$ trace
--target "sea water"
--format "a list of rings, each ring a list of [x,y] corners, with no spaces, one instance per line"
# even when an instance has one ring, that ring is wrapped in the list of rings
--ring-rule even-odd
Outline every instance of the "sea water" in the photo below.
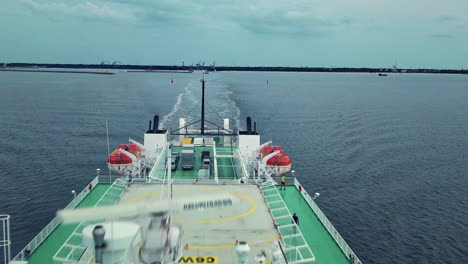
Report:
[[[206,76],[207,120],[221,124],[224,117],[230,117],[232,129],[245,129],[245,118],[250,115],[256,123],[263,141],[271,140],[289,153],[297,176],[309,193],[321,192],[321,196],[316,201],[351,247],[365,263],[467,263],[468,174],[468,76],[456,75],[392,74],[384,78],[373,74],[297,73],[226,72],[213,72]],[[195,121],[199,119],[201,95],[201,71],[190,74],[172,73],[136,73],[118,72],[114,75],[96,75],[0,72],[0,132],[2,147],[0,154],[0,213],[11,214],[12,252],[17,253],[53,218],[57,209],[62,208],[73,198],[72,190],[79,191],[96,176],[96,167],[106,171],[107,144],[106,135],[106,119],[108,123],[111,150],[132,138],[141,142],[153,114],[160,114],[161,128],[177,129],[179,116]]]

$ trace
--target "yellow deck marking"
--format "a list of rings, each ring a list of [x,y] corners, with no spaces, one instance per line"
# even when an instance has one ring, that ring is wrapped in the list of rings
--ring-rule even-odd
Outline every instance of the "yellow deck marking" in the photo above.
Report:
[[[163,192],[167,192],[167,190],[158,190],[160,191],[156,191],[142,194],[134,197],[129,200],[130,203],[134,202],[136,200],[146,196]],[[189,190],[191,189],[175,189],[172,191],[184,191]]]
[[[244,217],[250,214],[256,210],[257,208],[258,207],[254,204],[250,210],[243,214],[231,217],[219,219],[211,220],[207,220],[199,221],[197,222],[203,224],[208,223],[212,223],[219,222],[228,221]]]
[[[254,199],[250,197],[243,194],[229,191],[221,189],[220,190],[216,189],[203,189],[200,191],[221,191],[231,193],[231,194],[239,196],[246,199],[253,204],[251,208],[246,212],[240,215],[235,216],[231,217],[213,220],[207,220],[199,221],[197,222],[203,224],[207,223],[211,223],[228,221],[244,217],[254,212],[257,208],[256,204]],[[130,204],[136,200],[146,196],[163,192],[167,192],[167,190],[158,190],[160,191],[156,191],[142,194],[134,197],[129,200]],[[185,191],[190,190],[192,189],[175,189],[172,191]]]
[[[280,239],[280,237],[273,237],[275,238],[265,239],[264,242],[268,242],[275,241]]]
[[[255,205],[255,200],[252,198],[243,194],[229,191],[221,189],[222,190],[214,189],[202,189],[202,191],[221,191],[233,194],[241,197],[246,199],[252,203],[253,205],[250,209],[249,211],[240,215],[227,218],[218,219],[214,220],[210,220],[198,221],[198,223],[202,223],[202,224],[206,223],[210,223],[221,222],[232,220],[244,217],[254,212],[257,208],[256,203]]]
[[[204,246],[189,246],[188,250],[189,249],[215,249],[228,248],[232,248],[236,246],[235,244],[230,244],[228,245],[222,245]],[[275,241],[279,239],[279,237],[274,237],[267,239],[261,241],[266,242],[270,242]],[[249,246],[250,245],[256,244],[253,242],[248,242]]]
[[[188,250],[189,249],[212,249],[227,248],[231,248],[237,246],[233,244],[234,245],[226,245],[210,246],[189,246]]]
[[[218,257],[216,256],[182,256],[178,263],[187,263],[206,264],[218,264]]]

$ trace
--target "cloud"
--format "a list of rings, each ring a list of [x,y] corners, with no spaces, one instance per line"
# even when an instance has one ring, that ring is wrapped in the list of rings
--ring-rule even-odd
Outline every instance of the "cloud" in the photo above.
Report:
[[[97,2],[88,1],[84,2],[68,3],[64,1],[53,2],[46,2],[34,0],[21,0],[23,4],[24,4],[33,11],[44,14],[53,16],[57,19],[57,16],[68,17],[72,16],[89,19],[106,20],[120,20],[127,21],[136,20],[135,14],[119,6]]]
[[[298,35],[319,36],[332,33],[336,30],[350,25],[352,20],[346,16],[337,16],[316,15],[321,13],[317,4],[304,0],[292,0],[288,1],[280,0],[273,2],[265,0],[250,1],[246,0],[207,0],[203,1],[161,0],[156,1],[150,0],[113,0],[120,6],[129,12],[136,22],[144,25],[155,26],[164,26],[197,27],[205,29],[230,30],[241,30],[257,34],[279,34]]]
[[[445,22],[457,21],[459,19],[455,16],[451,16],[447,15],[448,16],[440,16],[436,19],[438,20],[436,21]]]
[[[261,34],[280,34],[291,35],[314,36],[324,36],[333,32],[337,29],[350,24],[351,20],[347,18],[340,19],[320,18],[303,12],[283,10],[276,9],[265,13],[256,14],[248,13],[232,19],[236,22],[243,28],[251,32]]]
[[[273,2],[269,0],[213,0],[197,1],[175,0],[116,0],[110,1],[88,0],[84,1],[68,0],[20,0],[33,11],[45,14],[51,19],[61,19],[78,18],[97,21],[101,20],[108,21],[118,21],[136,23],[140,26],[185,28],[189,27],[203,30],[238,31],[264,35],[268,34],[306,36],[322,36],[336,33],[352,25],[352,19],[345,15],[336,14],[336,12],[330,11],[328,4],[313,0],[278,0]]]
[[[449,34],[432,34],[431,36],[432,38],[443,39],[450,39],[454,38],[454,36]]]

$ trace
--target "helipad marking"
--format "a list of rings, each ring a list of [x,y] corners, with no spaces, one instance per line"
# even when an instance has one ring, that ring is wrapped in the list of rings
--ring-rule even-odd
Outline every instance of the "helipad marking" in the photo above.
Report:
[[[265,238],[264,242],[268,242],[275,241],[280,239],[280,237],[272,237],[274,238],[266,239]]]
[[[218,257],[216,256],[182,256],[178,263],[189,263],[206,264],[218,264]]]
[[[228,245],[221,245],[203,246],[189,246],[188,250],[189,249],[213,249],[228,248],[232,248],[236,246],[235,244],[230,244]],[[270,242],[275,241],[280,239],[280,237],[274,237],[272,238],[261,240],[261,242]],[[252,245],[257,243],[259,242],[248,242],[249,245]]]
[[[255,205],[255,200],[252,198],[243,194],[229,191],[225,190],[209,189],[202,189],[202,191],[221,191],[231,193],[235,195],[239,196],[246,199],[250,201],[253,205],[249,211],[240,215],[226,218],[211,220],[198,221],[198,223],[211,223],[227,221],[236,219],[247,216],[248,215],[254,212],[257,208],[256,203]]]
[[[146,196],[159,193],[163,192],[167,192],[167,190],[158,190],[160,191],[156,191],[142,194],[134,197],[129,200],[130,203],[134,202],[136,200]],[[172,191],[184,191],[189,190],[191,189],[175,189]]]
[[[199,221],[197,222],[203,224],[207,223],[211,223],[228,221],[244,217],[254,212],[257,208],[256,204],[254,199],[250,197],[243,194],[229,191],[221,189],[220,190],[216,189],[201,189],[201,191],[221,191],[231,193],[246,199],[254,205],[250,208],[250,210],[240,215],[235,216],[231,217],[213,220],[207,220]],[[160,190],[156,191],[142,194],[134,197],[129,200],[130,204],[136,200],[146,196],[163,192],[167,192],[167,190]],[[185,191],[190,190],[192,189],[175,189],[172,191]]]

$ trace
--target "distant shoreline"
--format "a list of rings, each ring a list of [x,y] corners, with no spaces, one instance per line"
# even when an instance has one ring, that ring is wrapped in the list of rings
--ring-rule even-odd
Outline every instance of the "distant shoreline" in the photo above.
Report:
[[[30,72],[49,73],[65,73],[84,74],[89,74],[108,75],[113,75],[116,73],[112,72],[107,72],[87,71],[71,71],[51,70],[43,70],[39,69],[35,70],[21,69],[8,69],[10,68],[2,69],[0,67],[0,72],[4,71],[13,72]]]
[[[0,71],[19,71],[73,73],[106,74],[115,74],[111,72],[84,72],[81,70],[125,70],[131,72],[180,72],[186,73],[194,70],[213,71],[238,71],[261,72],[304,72],[327,73],[382,73],[386,74],[403,73],[443,74],[468,74],[468,70],[463,69],[459,70],[449,69],[407,69],[385,68],[351,68],[303,67],[253,67],[231,66],[199,66],[195,67],[191,66],[146,65],[119,65],[97,64],[48,64],[26,63],[0,63]],[[73,71],[63,71],[58,69],[73,69]]]

